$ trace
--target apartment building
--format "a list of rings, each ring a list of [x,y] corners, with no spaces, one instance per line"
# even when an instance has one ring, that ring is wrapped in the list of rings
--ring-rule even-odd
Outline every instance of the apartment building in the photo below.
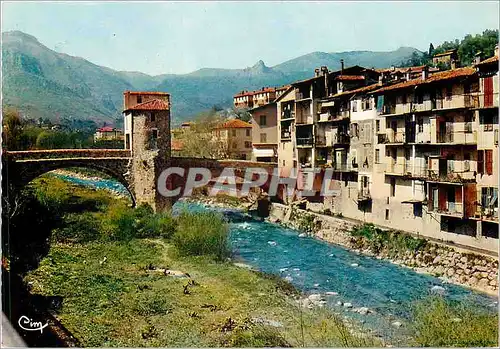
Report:
[[[253,103],[253,92],[249,91],[241,91],[241,92],[233,96],[233,103],[234,107],[240,109],[244,109],[253,108],[254,104]]]
[[[321,208],[349,217],[425,236],[492,251],[498,250],[498,99],[498,51],[496,55],[472,66],[441,71],[423,66],[373,71],[357,66],[330,73],[326,67],[317,69],[313,78],[294,83],[276,99],[278,123],[278,164],[282,177],[290,176],[292,168],[298,168],[305,172],[311,168],[332,168],[334,173],[331,186],[340,189],[339,194],[323,200]]]
[[[252,160],[256,161],[273,162],[277,162],[277,144],[278,138],[277,115],[277,107],[275,102],[253,108],[249,111],[252,117],[250,122],[252,126]]]
[[[250,160],[252,156],[252,126],[251,124],[238,119],[232,119],[222,124],[213,130],[212,133],[214,139],[223,144],[229,158],[234,159]]]

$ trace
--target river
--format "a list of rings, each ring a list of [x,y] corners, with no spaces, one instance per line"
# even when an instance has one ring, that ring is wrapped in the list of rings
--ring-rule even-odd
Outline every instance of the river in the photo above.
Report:
[[[429,295],[434,286],[443,287],[447,298],[455,301],[472,303],[477,307],[496,312],[498,299],[457,285],[443,283],[441,279],[425,274],[420,274],[408,268],[398,266],[386,261],[359,254],[339,246],[327,243],[311,237],[299,237],[300,232],[276,224],[250,219],[237,210],[206,207],[200,204],[178,202],[174,207],[174,212],[184,209],[191,211],[218,210],[227,217],[230,223],[230,238],[235,257],[242,262],[264,272],[280,275],[306,294],[320,293],[326,297],[326,306],[359,324],[366,330],[399,346],[408,344],[407,330],[411,320],[410,308],[413,301]],[[107,188],[117,191],[116,182],[102,179],[96,182],[64,175],[65,180],[98,188]],[[352,310],[366,306],[371,312],[363,315]],[[352,308],[344,307],[344,303],[352,303]],[[401,326],[395,326],[394,322],[399,322]]]

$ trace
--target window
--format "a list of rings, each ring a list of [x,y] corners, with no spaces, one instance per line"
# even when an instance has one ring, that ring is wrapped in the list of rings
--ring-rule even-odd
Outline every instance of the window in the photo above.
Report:
[[[407,104],[407,95],[405,92],[402,96],[402,104]]]
[[[423,118],[419,118],[418,121],[418,133],[423,133]]]
[[[142,103],[142,96],[137,96],[137,103]]]
[[[386,209],[385,212],[385,220],[389,220],[389,213],[390,213],[389,209]]]
[[[245,141],[245,148],[252,148],[252,143],[249,141]]]
[[[470,153],[466,153],[465,155],[464,153],[464,163],[463,168],[464,166],[464,172],[466,172],[470,171],[470,161],[471,157]]]
[[[452,86],[447,86],[446,89],[446,100],[451,100],[452,98]]]
[[[477,168],[477,172],[480,174],[484,174],[484,152],[483,150],[479,150],[478,153]]]
[[[353,112],[357,112],[357,100],[353,100],[355,101],[352,101],[352,110]]]
[[[237,142],[233,142],[232,144],[232,148],[235,149],[237,148]]]
[[[390,183],[390,196],[393,197],[395,196],[395,178],[391,178]]]
[[[380,149],[376,149],[375,152],[375,163],[378,164],[380,163]]]
[[[267,134],[265,133],[261,133],[260,136],[260,143],[266,143],[267,141]]]
[[[155,141],[158,137],[158,131],[157,129],[153,129],[152,132],[152,137]]]
[[[236,137],[236,131],[234,128],[232,131],[232,136],[235,137]]]
[[[380,120],[376,120],[376,132],[379,132],[380,130]]]
[[[351,126],[351,131],[352,135],[351,136],[355,137],[359,137],[359,128],[357,123],[352,123]]]
[[[259,124],[261,126],[266,126],[267,122],[266,123],[267,119],[266,121],[266,115],[260,115]]]
[[[423,209],[422,203],[415,203],[413,206],[413,211],[414,217],[422,217],[422,213]]]
[[[483,124],[483,130],[486,131],[493,131],[493,125],[498,123],[498,115],[496,115],[497,111],[498,110],[496,110],[492,112],[488,110],[484,111],[480,111],[480,124]]]
[[[151,122],[155,122],[155,113],[151,112],[150,115],[150,120]]]
[[[282,160],[282,166],[285,166],[286,164],[285,160]]]
[[[247,137],[251,136],[251,129],[246,129],[246,135]]]

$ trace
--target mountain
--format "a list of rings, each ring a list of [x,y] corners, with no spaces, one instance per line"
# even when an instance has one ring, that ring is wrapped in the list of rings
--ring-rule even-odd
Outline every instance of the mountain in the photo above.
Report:
[[[264,86],[276,86],[285,84],[312,76],[314,69],[325,65],[332,69],[339,69],[340,59],[344,59],[346,67],[358,64],[367,67],[387,67],[408,59],[416,49],[412,48],[401,48],[395,51],[385,52],[358,51],[335,53],[314,52],[285,62],[270,68],[261,60],[251,67],[240,69],[225,69],[203,68],[188,74],[167,74],[152,76],[139,72],[118,71],[94,64],[82,58],[56,52],[46,47],[34,37],[19,31],[2,32],[3,94],[3,105],[16,107],[29,117],[34,118],[44,117],[54,120],[91,120],[96,122],[121,123],[122,96],[125,90],[165,91],[171,93],[173,106],[173,123],[178,124],[199,112],[210,108],[215,105],[228,108],[232,103],[232,95],[244,89],[258,89]]]

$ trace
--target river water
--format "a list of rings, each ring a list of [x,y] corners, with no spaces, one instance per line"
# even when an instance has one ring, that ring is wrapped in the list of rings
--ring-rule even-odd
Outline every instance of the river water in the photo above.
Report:
[[[393,344],[402,346],[408,343],[408,328],[411,322],[411,306],[413,301],[420,299],[432,293],[431,289],[436,286],[444,287],[446,298],[454,301],[469,302],[480,308],[493,312],[497,309],[497,298],[473,291],[457,285],[446,284],[440,279],[429,275],[419,274],[408,268],[398,266],[386,261],[359,254],[336,245],[330,244],[311,237],[299,237],[300,231],[286,228],[276,224],[250,219],[244,213],[237,210],[205,207],[199,204],[179,202],[174,206],[174,213],[185,209],[195,212],[210,210],[220,211],[229,220],[231,245],[237,259],[261,271],[278,275],[286,279],[306,294],[321,293],[327,301],[326,306],[352,320],[366,330],[389,341]],[[96,182],[64,176],[64,180],[95,187],[116,190],[116,182],[105,180]],[[352,310],[361,307],[367,307],[372,312],[362,315]],[[343,303],[352,303],[352,308],[344,307]],[[402,326],[396,327],[394,322],[400,322]]]

